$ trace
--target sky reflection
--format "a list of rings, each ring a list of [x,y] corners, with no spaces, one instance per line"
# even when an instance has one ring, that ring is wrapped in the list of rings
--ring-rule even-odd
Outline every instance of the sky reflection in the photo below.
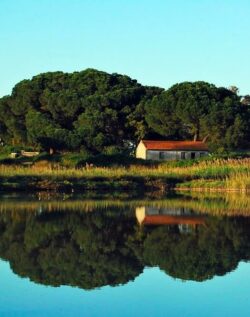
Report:
[[[183,281],[171,278],[157,268],[145,269],[143,273],[135,279],[135,281],[119,287],[106,286],[96,290],[88,291],[64,286],[56,288],[41,285],[31,282],[26,278],[20,278],[12,273],[8,263],[1,261],[0,266],[0,312],[1,316],[107,316],[203,316],[249,316],[250,312],[250,286],[249,282],[250,270],[250,264],[241,262],[236,270],[222,277],[215,277],[211,280],[203,282]]]

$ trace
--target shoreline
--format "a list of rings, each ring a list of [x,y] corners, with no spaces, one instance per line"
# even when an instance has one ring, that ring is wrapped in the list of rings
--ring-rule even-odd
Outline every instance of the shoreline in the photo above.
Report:
[[[139,192],[161,192],[163,193],[174,192],[239,192],[250,193],[250,188],[230,188],[225,186],[221,186],[221,181],[218,187],[214,184],[210,184],[210,186],[192,186],[192,180],[189,182],[190,186],[187,186],[187,182],[171,178],[172,179],[164,178],[152,178],[136,177],[132,179],[124,178],[117,179],[99,178],[82,178],[75,180],[70,179],[60,180],[53,180],[41,177],[42,178],[34,180],[33,176],[27,176],[14,181],[4,181],[0,180],[0,191],[7,192],[11,192],[15,191],[20,192],[37,192],[41,191],[56,192],[74,192],[97,191],[116,191],[121,192],[125,191],[132,192],[134,191]],[[193,181],[194,185],[199,179]]]
[[[250,189],[231,188],[220,188],[202,187],[195,187],[191,188],[183,187],[178,187],[174,189],[174,191],[179,192],[215,192],[219,192],[223,193],[224,192],[229,192],[246,193],[250,193]]]

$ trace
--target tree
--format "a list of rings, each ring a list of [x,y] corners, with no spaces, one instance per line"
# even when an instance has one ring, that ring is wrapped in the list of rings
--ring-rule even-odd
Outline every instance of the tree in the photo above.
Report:
[[[233,85],[231,86],[229,86],[228,90],[229,90],[235,94],[237,95],[239,92],[239,88]]]
[[[168,139],[189,139],[198,140],[207,139],[212,150],[225,149],[233,149],[238,148],[247,143],[249,132],[248,128],[250,120],[249,112],[242,105],[238,96],[234,93],[224,88],[217,88],[213,85],[203,82],[196,82],[192,83],[187,82],[175,85],[168,90],[162,93],[148,102],[146,109],[146,119],[150,127]]]
[[[198,140],[201,135],[201,127],[203,118],[208,112],[209,107],[215,97],[216,91],[215,86],[202,82],[191,83],[185,82],[186,83],[177,84],[148,103],[146,118],[150,126],[154,127],[157,131],[165,136],[172,138],[176,135],[176,138],[180,138],[193,137],[194,140]]]
[[[137,130],[141,128],[131,119],[139,104],[155,94],[159,93],[160,89],[143,86],[127,76],[116,74],[110,74],[92,69],[70,74],[59,72],[41,74],[30,79],[22,81],[15,86],[11,96],[0,99],[0,136],[7,141],[12,140],[20,144],[38,145],[42,148],[54,147],[58,149],[69,150],[79,150],[82,146],[93,153],[109,151],[111,147],[118,150],[126,150],[126,145],[137,141]],[[137,119],[143,121],[143,113],[137,112]]]
[[[247,106],[250,106],[250,95],[245,95],[247,96],[243,96],[241,100],[241,103]]]
[[[52,148],[63,151],[78,151],[83,148],[89,154],[110,153],[127,153],[132,150],[141,138],[179,140],[187,139],[200,140],[206,139],[213,150],[234,149],[247,146],[249,142],[250,128],[250,110],[247,106],[247,95],[243,100],[233,91],[223,88],[218,88],[211,84],[203,82],[186,82],[175,85],[166,91],[160,88],[144,86],[127,76],[116,74],[110,74],[92,69],[88,69],[81,72],[68,73],[58,72],[49,72],[35,76],[30,80],[23,80],[14,87],[11,95],[0,98],[0,137],[7,144],[29,145],[46,149]]]
[[[43,148],[48,150],[49,149],[61,149],[66,147],[70,147],[69,137],[70,132],[66,130],[61,128],[60,125],[54,123],[49,117],[44,114],[37,111],[32,110],[27,113],[26,117],[26,121],[27,137],[28,141],[35,146],[39,145]]]

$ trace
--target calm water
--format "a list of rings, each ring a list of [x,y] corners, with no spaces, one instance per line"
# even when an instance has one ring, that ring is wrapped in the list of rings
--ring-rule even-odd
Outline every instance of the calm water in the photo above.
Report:
[[[64,195],[54,196],[41,194],[32,196],[5,195],[0,197],[0,316],[188,316],[250,316],[250,216],[250,200],[249,196],[182,196],[138,198],[134,199],[126,195],[101,197],[97,198],[82,196],[73,197]]]

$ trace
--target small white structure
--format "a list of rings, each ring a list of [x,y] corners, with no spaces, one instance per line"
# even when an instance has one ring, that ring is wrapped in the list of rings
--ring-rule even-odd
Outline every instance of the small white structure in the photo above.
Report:
[[[22,150],[21,152],[21,156],[26,157],[34,157],[39,155],[40,153],[41,152],[36,152],[26,151]]]
[[[199,141],[159,141],[145,140],[141,140],[136,149],[136,158],[146,159],[151,160],[170,160],[189,159],[193,159],[202,157],[209,154],[209,150],[205,142]]]
[[[17,152],[13,152],[11,153],[10,153],[9,157],[13,159],[18,157],[18,153]]]

